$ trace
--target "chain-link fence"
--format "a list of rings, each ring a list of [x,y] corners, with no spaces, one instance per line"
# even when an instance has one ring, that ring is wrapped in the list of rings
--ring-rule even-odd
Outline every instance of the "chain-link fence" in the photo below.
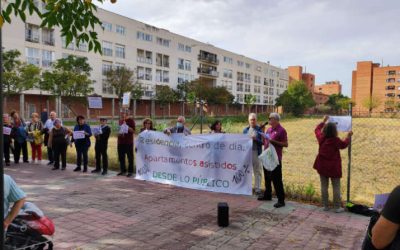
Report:
[[[353,130],[354,134],[352,139],[351,154],[351,176],[350,200],[361,203],[368,204],[372,204],[374,200],[374,194],[389,192],[396,186],[400,184],[400,117],[383,117],[378,114],[374,114],[369,117],[353,117]],[[294,198],[308,199],[312,201],[317,201],[320,193],[319,177],[317,173],[313,168],[314,161],[318,151],[318,144],[314,134],[314,130],[318,123],[322,121],[322,115],[321,117],[293,119],[283,119],[282,124],[288,132],[289,143],[289,147],[284,150],[283,163],[283,171],[284,181],[288,195]],[[343,176],[341,186],[344,201],[346,199],[348,159],[349,151],[346,149],[341,151],[342,158]],[[346,134],[340,132],[340,137],[344,138]]]

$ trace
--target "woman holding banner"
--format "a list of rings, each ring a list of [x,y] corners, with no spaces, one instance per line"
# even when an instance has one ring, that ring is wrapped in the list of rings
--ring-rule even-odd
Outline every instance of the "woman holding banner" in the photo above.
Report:
[[[90,138],[92,134],[90,126],[85,123],[85,118],[80,115],[76,117],[77,125],[75,125],[73,134],[73,138],[75,145],[77,156],[77,163],[76,161],[77,166],[74,170],[75,172],[81,171],[82,157],[83,159],[83,172],[87,172],[88,162],[88,151],[91,144]]]
[[[335,212],[338,213],[345,211],[342,207],[341,201],[340,180],[342,176],[342,165],[340,153],[340,149],[344,149],[349,145],[350,139],[353,133],[350,131],[345,139],[341,140],[338,136],[337,128],[335,123],[327,122],[330,118],[326,115],[322,122],[315,128],[315,133],[319,146],[319,151],[314,164],[314,169],[316,169],[320,176],[321,187],[322,203],[325,211],[329,211],[328,200],[329,198],[328,193],[329,179],[331,180],[333,189],[333,196]]]

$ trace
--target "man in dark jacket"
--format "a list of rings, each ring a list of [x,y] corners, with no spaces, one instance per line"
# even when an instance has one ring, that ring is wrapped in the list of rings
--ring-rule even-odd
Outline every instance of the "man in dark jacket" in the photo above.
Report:
[[[77,125],[75,125],[74,129],[74,133],[82,133],[85,135],[81,138],[77,138],[76,139],[75,134],[73,139],[74,141],[77,154],[77,167],[73,170],[76,171],[74,172],[81,171],[81,167],[82,159],[83,157],[83,166],[84,164],[83,172],[87,172],[88,162],[88,151],[91,144],[90,139],[92,135],[91,129],[89,125],[85,123],[85,118],[82,116],[78,116],[77,119]]]
[[[135,129],[135,123],[133,119],[129,115],[129,111],[127,110],[121,114],[121,118],[119,122],[120,130],[118,136],[118,144],[117,148],[120,165],[120,173],[116,174],[119,176],[123,176],[126,175],[126,165],[125,160],[127,155],[128,161],[128,172],[127,177],[131,177],[133,174],[134,159],[133,150],[133,145]]]
[[[107,174],[108,166],[108,154],[107,156],[108,141],[111,131],[110,127],[107,124],[107,119],[105,118],[100,118],[100,124],[101,124],[98,131],[94,134],[96,139],[95,147],[96,169],[91,172],[94,173],[100,173],[101,171],[101,163],[102,161],[103,168],[102,175],[106,175]]]

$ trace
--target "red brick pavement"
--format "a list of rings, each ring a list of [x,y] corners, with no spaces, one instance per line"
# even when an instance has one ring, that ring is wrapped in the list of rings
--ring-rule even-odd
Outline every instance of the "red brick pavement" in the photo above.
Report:
[[[114,174],[104,177],[99,175],[76,173],[72,171],[73,166],[68,166],[67,171],[51,171],[49,166],[22,164],[5,169],[7,173],[12,176],[28,195],[28,200],[35,202],[56,224],[56,233],[53,239],[56,249],[226,249],[359,249],[369,219],[347,213],[337,214],[330,212],[323,212],[320,208],[290,201],[284,209],[274,209],[271,202],[259,202],[253,197],[223,194],[185,189],[122,177],[118,177]],[[216,223],[217,203],[223,201],[229,203],[231,225],[227,228],[219,228]]]

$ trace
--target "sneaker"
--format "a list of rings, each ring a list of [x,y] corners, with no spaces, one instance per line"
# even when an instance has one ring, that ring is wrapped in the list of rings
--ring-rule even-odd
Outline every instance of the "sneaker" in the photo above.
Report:
[[[285,205],[284,201],[283,203],[279,202],[278,201],[275,205],[274,203],[274,207],[277,208],[284,207]]]
[[[91,173],[98,173],[102,172],[98,169],[94,169],[96,170],[92,170]]]
[[[116,175],[118,176],[125,176],[127,174],[125,172],[121,172]]]
[[[58,170],[60,168],[58,167],[53,167],[52,170]]]
[[[127,176],[128,177],[132,177],[133,174],[132,173],[128,173]]]
[[[107,175],[107,171],[104,171],[100,174],[104,176],[105,175]]]
[[[81,171],[81,167],[77,166],[79,167],[77,167],[73,170],[74,172]]]
[[[344,208],[337,208],[336,210],[335,208],[335,213],[341,213],[345,211]]]
[[[329,211],[331,209],[329,207],[325,206],[323,209],[323,211]]]

